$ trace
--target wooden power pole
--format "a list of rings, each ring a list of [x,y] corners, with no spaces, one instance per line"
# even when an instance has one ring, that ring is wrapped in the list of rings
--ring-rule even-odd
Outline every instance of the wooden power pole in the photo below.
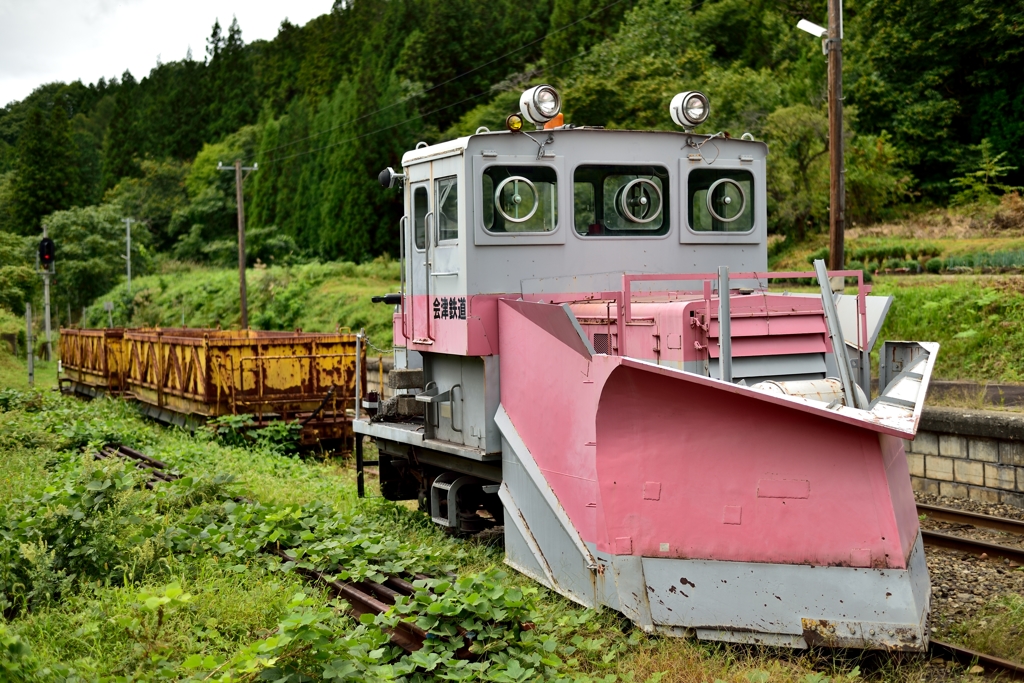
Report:
[[[243,167],[241,159],[236,159],[233,166],[225,166],[218,162],[218,169],[224,171],[234,170],[235,174],[238,224],[238,257],[240,284],[240,302],[241,326],[243,330],[248,328],[246,276],[245,235],[245,222],[243,184],[248,172],[244,177],[242,171],[250,172],[258,169],[258,163],[250,167]]]
[[[833,270],[844,269],[845,191],[844,142],[843,136],[842,103],[842,7],[841,0],[828,0],[828,107],[830,162],[830,250],[829,267]]]

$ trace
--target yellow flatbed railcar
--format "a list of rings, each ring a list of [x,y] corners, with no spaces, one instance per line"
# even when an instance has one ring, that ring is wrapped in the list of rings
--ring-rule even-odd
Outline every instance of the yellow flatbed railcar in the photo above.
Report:
[[[301,423],[303,444],[346,439],[351,435],[351,421],[355,406],[357,366],[365,387],[365,350],[360,349],[357,363],[358,342],[354,333],[317,333],[177,328],[91,330],[70,328],[61,330],[60,347],[63,370],[62,389],[91,396],[107,393],[121,395],[137,400],[146,414],[169,423],[190,427],[215,416],[251,414],[259,427],[278,420]]]

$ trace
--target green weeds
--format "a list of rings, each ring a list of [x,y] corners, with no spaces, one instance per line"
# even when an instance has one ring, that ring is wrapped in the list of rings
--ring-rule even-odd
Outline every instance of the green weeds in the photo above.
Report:
[[[935,376],[950,379],[982,379],[993,382],[1024,382],[1024,370],[1019,361],[1024,353],[1024,284],[1017,279],[1008,280],[980,277],[949,277],[923,276],[917,279],[888,278],[876,285],[873,294],[894,295],[894,302],[878,339],[938,341],[943,345],[936,362]]]
[[[79,401],[47,393],[6,392],[0,405],[0,482],[25,471],[18,485],[0,489],[0,587],[7,603],[0,624],[0,679],[15,681],[283,681],[539,681],[618,682],[723,680],[744,683],[746,673],[766,672],[771,681],[800,681],[810,673],[839,682],[858,663],[782,651],[646,636],[615,612],[584,610],[515,573],[500,571],[501,550],[444,536],[423,514],[379,498],[356,501],[351,472],[334,464],[281,455],[269,444],[230,445],[209,431],[191,435],[142,421],[128,403],[110,400]],[[340,580],[380,579],[386,574],[426,573],[440,578],[415,582],[416,592],[383,615],[353,619],[344,603],[300,579],[298,568],[325,568]],[[126,461],[92,461],[89,449],[108,441],[124,442],[166,462],[184,478],[145,489],[143,474]],[[391,643],[387,631],[404,619],[430,632],[425,647],[411,656]],[[905,680],[903,669],[883,673],[886,680]],[[291,562],[262,550],[285,549]]]
[[[380,258],[365,264],[338,262],[255,268],[247,272],[249,322],[254,329],[275,330],[293,330],[299,328],[309,332],[332,332],[339,327],[354,330],[365,328],[372,342],[383,348],[390,347],[393,307],[371,303],[370,296],[398,291],[399,269],[396,261]],[[84,326],[105,327],[109,320],[102,302],[112,301],[114,325],[174,327],[237,327],[239,318],[238,271],[172,263],[164,264],[165,272],[134,279],[130,296],[123,283],[97,299],[87,312]]]

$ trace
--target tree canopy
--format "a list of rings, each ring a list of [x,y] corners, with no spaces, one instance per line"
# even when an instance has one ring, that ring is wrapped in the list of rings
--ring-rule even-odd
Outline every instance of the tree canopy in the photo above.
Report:
[[[234,177],[215,168],[239,158],[260,167],[245,183],[250,244],[263,261],[314,258],[364,260],[397,251],[398,196],[380,191],[373,178],[421,140],[432,142],[501,124],[526,86],[547,81],[562,89],[568,122],[613,127],[672,128],[666,106],[676,92],[697,87],[709,94],[712,114],[702,131],[748,132],[770,144],[769,194],[771,230],[799,236],[827,225],[826,63],[818,42],[794,28],[800,17],[825,24],[825,0],[552,0],[534,5],[509,0],[358,0],[335,3],[333,10],[301,26],[283,22],[274,40],[245,42],[238,21],[212,26],[203,57],[158,64],[139,81],[130,73],[95,83],[43,84],[26,99],[0,108],[0,231],[33,236],[52,212],[101,204],[100,214],[62,213],[60,221],[131,215],[143,222],[153,252],[180,259],[227,264],[234,260]],[[846,7],[845,69],[848,205],[852,224],[877,220],[903,201],[943,203],[968,191],[950,180],[998,164],[1000,189],[1024,185],[1024,0],[851,0]]]

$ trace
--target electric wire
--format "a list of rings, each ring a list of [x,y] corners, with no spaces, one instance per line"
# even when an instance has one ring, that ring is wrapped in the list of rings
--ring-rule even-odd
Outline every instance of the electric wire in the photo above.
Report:
[[[614,1],[585,16],[551,31],[540,37],[491,60],[439,83],[405,97],[391,104],[385,106],[356,118],[346,121],[334,127],[266,150],[267,153],[305,141],[334,131],[407,102],[478,71],[545,40],[549,36],[559,33],[593,17],[625,1],[626,0],[612,0]]]

